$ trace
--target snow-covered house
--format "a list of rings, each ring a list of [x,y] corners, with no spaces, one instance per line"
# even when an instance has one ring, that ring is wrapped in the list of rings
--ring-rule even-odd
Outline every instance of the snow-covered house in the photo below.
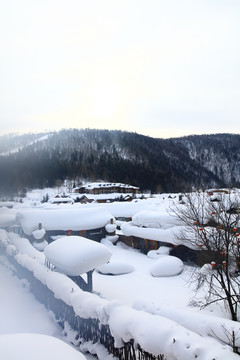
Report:
[[[34,241],[35,239],[34,235],[39,226],[45,231],[44,239],[51,242],[60,236],[69,235],[76,235],[85,237],[97,241],[99,241],[107,235],[108,224],[116,222],[111,214],[107,210],[96,207],[91,208],[63,209],[35,209],[19,211],[16,215],[16,221],[22,228],[24,233],[30,240]]]
[[[74,190],[75,193],[82,193],[97,194],[118,193],[137,194],[139,191],[139,187],[132,186],[127,184],[117,183],[116,183],[94,182],[93,183],[89,183],[76,188]]]
[[[73,198],[74,202],[77,203],[85,204],[90,203],[94,201],[94,199],[91,199],[85,195],[78,195],[74,197]]]
[[[157,250],[161,246],[167,246],[171,248],[179,244],[175,235],[178,230],[180,224],[177,219],[170,215],[165,212],[154,211],[150,210],[142,210],[137,213],[132,217],[132,221],[123,223],[121,227],[121,231],[124,234],[119,236],[119,239],[124,242],[128,245],[132,247],[137,248],[146,253],[150,250]]]
[[[206,263],[211,263],[212,259],[214,258],[216,262],[222,261],[222,257],[221,253],[200,247],[193,242],[185,241],[182,235],[185,231],[188,231],[187,226],[182,224],[179,219],[166,212],[148,210],[138,211],[132,218],[133,221],[122,223],[121,227],[122,235],[119,235],[119,240],[134,248],[140,249],[143,253],[147,253],[151,250],[157,250],[163,246],[169,248],[169,254],[179,258],[184,262],[193,263],[202,266]]]
[[[55,204],[69,204],[73,203],[73,199],[71,197],[67,196],[60,196],[58,195],[53,198],[50,198],[49,201],[50,203]]]
[[[75,193],[70,195],[75,203],[81,203],[85,204],[94,202],[97,203],[103,203],[122,202],[130,202],[134,199],[133,198],[130,194],[124,194],[124,195],[117,193],[111,193],[93,194],[77,194]]]

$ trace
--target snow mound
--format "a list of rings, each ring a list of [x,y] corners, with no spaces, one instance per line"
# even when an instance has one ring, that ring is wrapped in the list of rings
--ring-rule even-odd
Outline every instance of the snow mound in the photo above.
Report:
[[[33,237],[37,240],[39,240],[43,238],[46,232],[43,228],[39,229],[38,229],[32,232]]]
[[[13,233],[8,233],[8,241],[13,245],[16,247],[18,253],[25,255],[33,259],[37,259],[41,264],[44,264],[45,260],[45,258],[44,254],[40,252],[35,248],[32,245],[28,239],[21,237],[17,234]]]
[[[213,268],[211,264],[205,263],[207,264],[205,264],[201,267],[200,271],[202,275],[208,275],[212,273],[213,272]]]
[[[21,333],[17,334],[8,334],[0,335],[0,351],[4,359],[11,360],[17,360],[21,358],[25,360],[38,360],[54,358],[60,360],[70,359],[73,360],[84,360],[87,358],[85,356],[71,346],[61,340],[51,336],[40,334],[32,334]]]
[[[154,228],[162,228],[166,229],[179,225],[179,220],[169,214],[159,212],[159,211],[146,210],[142,210],[137,213],[132,217],[132,221],[133,225],[141,227]]]
[[[65,274],[73,276],[77,276],[83,274],[100,266],[109,261],[111,257],[111,252],[104,245],[80,236],[65,236],[58,239],[51,243],[45,248],[44,252],[46,257],[48,261],[54,265],[58,270]]]
[[[106,224],[105,228],[108,233],[114,233],[116,230],[116,224],[114,224],[108,223],[110,224]]]
[[[171,256],[165,256],[157,260],[151,268],[151,272],[152,276],[157,277],[173,276],[177,275],[181,273],[183,269],[183,263],[179,258]]]
[[[7,208],[3,207],[4,208],[0,208],[0,226],[1,228],[5,228],[14,225],[16,223],[15,216],[15,215],[12,211]]]
[[[132,272],[136,269],[133,266],[127,263],[119,262],[110,262],[107,264],[105,264],[97,268],[97,271],[101,273],[101,274],[110,275],[118,275],[127,274]]]
[[[101,243],[104,243],[104,240],[103,242],[104,239],[108,242],[106,243],[112,242],[110,243],[114,244],[118,241],[119,237],[118,235],[111,235],[113,236],[109,235],[106,235],[106,236],[103,240],[102,238]]]
[[[148,257],[154,259],[158,259],[163,256],[169,255],[170,248],[166,246],[162,246],[157,250],[150,250],[147,254]]]
[[[44,240],[40,242],[36,241],[34,241],[33,244],[34,248],[38,250],[39,251],[45,251],[43,250],[47,247],[45,246],[48,246],[48,242],[45,240]]]
[[[236,335],[240,330],[240,326],[239,322],[233,321],[229,319],[218,317],[214,317],[206,313],[202,312],[202,310],[195,311],[185,308],[178,308],[161,305],[157,303],[141,300],[137,300],[133,305],[134,308],[138,310],[147,312],[154,315],[158,315],[169,319],[177,323],[187,329],[203,337],[209,336],[214,337],[226,344],[230,343],[229,342],[229,335],[234,331]],[[240,345],[240,341],[239,337],[234,341],[236,341],[235,345],[238,346]]]

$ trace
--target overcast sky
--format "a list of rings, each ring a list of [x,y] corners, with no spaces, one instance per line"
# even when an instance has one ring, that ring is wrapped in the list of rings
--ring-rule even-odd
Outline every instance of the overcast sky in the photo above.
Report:
[[[173,137],[191,134],[216,133],[223,132],[240,133],[240,0],[20,0],[0,0],[0,120],[1,126],[0,133],[57,130],[64,128],[97,128],[126,130],[156,137]]]

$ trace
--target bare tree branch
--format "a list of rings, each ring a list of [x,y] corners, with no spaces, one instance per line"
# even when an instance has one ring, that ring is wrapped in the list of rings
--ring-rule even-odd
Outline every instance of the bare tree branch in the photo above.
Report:
[[[240,287],[240,224],[239,220],[240,206],[240,194],[235,190],[218,192],[217,200],[213,201],[207,193],[202,191],[185,194],[184,199],[184,204],[175,205],[171,210],[182,224],[182,231],[178,238],[185,246],[195,250],[198,254],[198,261],[197,265],[204,265],[201,271],[195,272],[196,292],[205,285],[208,290],[209,295],[205,301],[205,306],[215,303],[219,301],[224,301],[233,320],[237,321],[240,301],[239,291]]]

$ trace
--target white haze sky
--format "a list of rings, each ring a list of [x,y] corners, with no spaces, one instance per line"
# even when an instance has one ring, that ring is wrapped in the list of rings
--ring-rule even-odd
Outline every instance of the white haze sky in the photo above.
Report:
[[[240,113],[240,0],[40,0],[0,0],[0,121],[1,125],[0,134],[12,132],[32,132],[65,128],[95,128],[128,130],[155,137],[172,137],[193,134],[228,132],[229,133],[240,133],[239,117]]]

